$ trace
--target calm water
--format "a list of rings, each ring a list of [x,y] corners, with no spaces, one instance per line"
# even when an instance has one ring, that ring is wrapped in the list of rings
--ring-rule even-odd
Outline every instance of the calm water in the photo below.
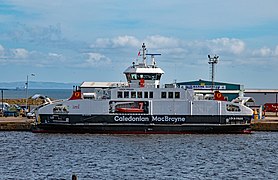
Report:
[[[36,94],[40,94],[46,96],[50,98],[57,99],[66,99],[70,97],[72,93],[72,89],[28,89],[28,97],[30,97]],[[6,99],[13,99],[22,98],[26,98],[26,91],[24,90],[5,90],[4,93],[3,98]]]
[[[84,179],[277,179],[278,175],[278,146],[277,141],[278,137],[278,133],[262,132],[249,135],[103,135],[81,134],[33,134],[29,132],[0,132],[0,179],[71,179],[71,174],[76,174],[79,180]]]

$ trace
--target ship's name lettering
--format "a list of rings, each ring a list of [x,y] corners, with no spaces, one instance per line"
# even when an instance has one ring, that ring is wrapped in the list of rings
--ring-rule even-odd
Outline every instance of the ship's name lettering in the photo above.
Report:
[[[137,117],[131,116],[116,116],[115,115],[114,120],[118,122],[124,121],[127,122],[149,122],[150,120],[150,118],[149,117],[135,116]],[[184,117],[177,117],[161,116],[151,116],[151,121],[154,122],[185,122],[186,120],[186,118]]]
[[[185,122],[186,119],[183,117],[176,117],[162,116],[164,117],[156,116],[152,116],[152,121],[156,122],[160,122],[164,121],[165,122]]]
[[[137,122],[135,121],[140,122],[150,121],[149,120],[149,118],[147,117],[137,116],[139,117],[127,116],[115,116],[114,119],[116,121],[132,121]]]
[[[230,120],[244,120],[244,118],[242,117],[229,117],[225,119],[227,120],[225,121]]]

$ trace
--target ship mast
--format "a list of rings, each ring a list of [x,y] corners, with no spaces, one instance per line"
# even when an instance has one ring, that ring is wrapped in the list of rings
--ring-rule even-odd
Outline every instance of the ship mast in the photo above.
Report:
[[[144,42],[142,46],[143,54],[143,63],[145,67],[147,66],[146,59],[146,47]]]

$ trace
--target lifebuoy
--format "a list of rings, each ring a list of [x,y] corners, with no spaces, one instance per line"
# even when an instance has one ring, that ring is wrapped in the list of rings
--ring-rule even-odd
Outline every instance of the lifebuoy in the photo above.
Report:
[[[142,77],[142,79],[140,79],[140,84],[139,82],[140,86],[140,87],[144,87],[145,85],[145,81]]]
[[[80,96],[80,92],[75,92],[74,95],[75,97],[79,97]]]
[[[221,98],[221,93],[217,93],[216,96],[217,98]]]

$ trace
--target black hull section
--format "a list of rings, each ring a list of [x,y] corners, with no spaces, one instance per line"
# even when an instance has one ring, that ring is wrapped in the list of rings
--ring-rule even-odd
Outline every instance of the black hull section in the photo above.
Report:
[[[134,125],[75,125],[53,124],[39,124],[33,128],[32,132],[37,133],[81,133],[104,134],[191,134],[195,133],[208,134],[215,133],[215,134],[219,133],[224,134],[235,134],[250,133],[250,125],[182,125],[180,126],[176,125],[172,126],[166,125],[150,125],[146,126]]]
[[[59,116],[59,118],[53,119],[53,117],[48,115],[43,115],[41,118],[42,122],[33,127],[33,132],[58,133],[86,133],[109,134],[180,134],[203,133],[207,134],[212,133],[250,133],[250,121],[251,117],[247,117],[215,116],[151,116],[147,115],[145,116],[113,115],[85,116],[87,117],[79,116]]]

